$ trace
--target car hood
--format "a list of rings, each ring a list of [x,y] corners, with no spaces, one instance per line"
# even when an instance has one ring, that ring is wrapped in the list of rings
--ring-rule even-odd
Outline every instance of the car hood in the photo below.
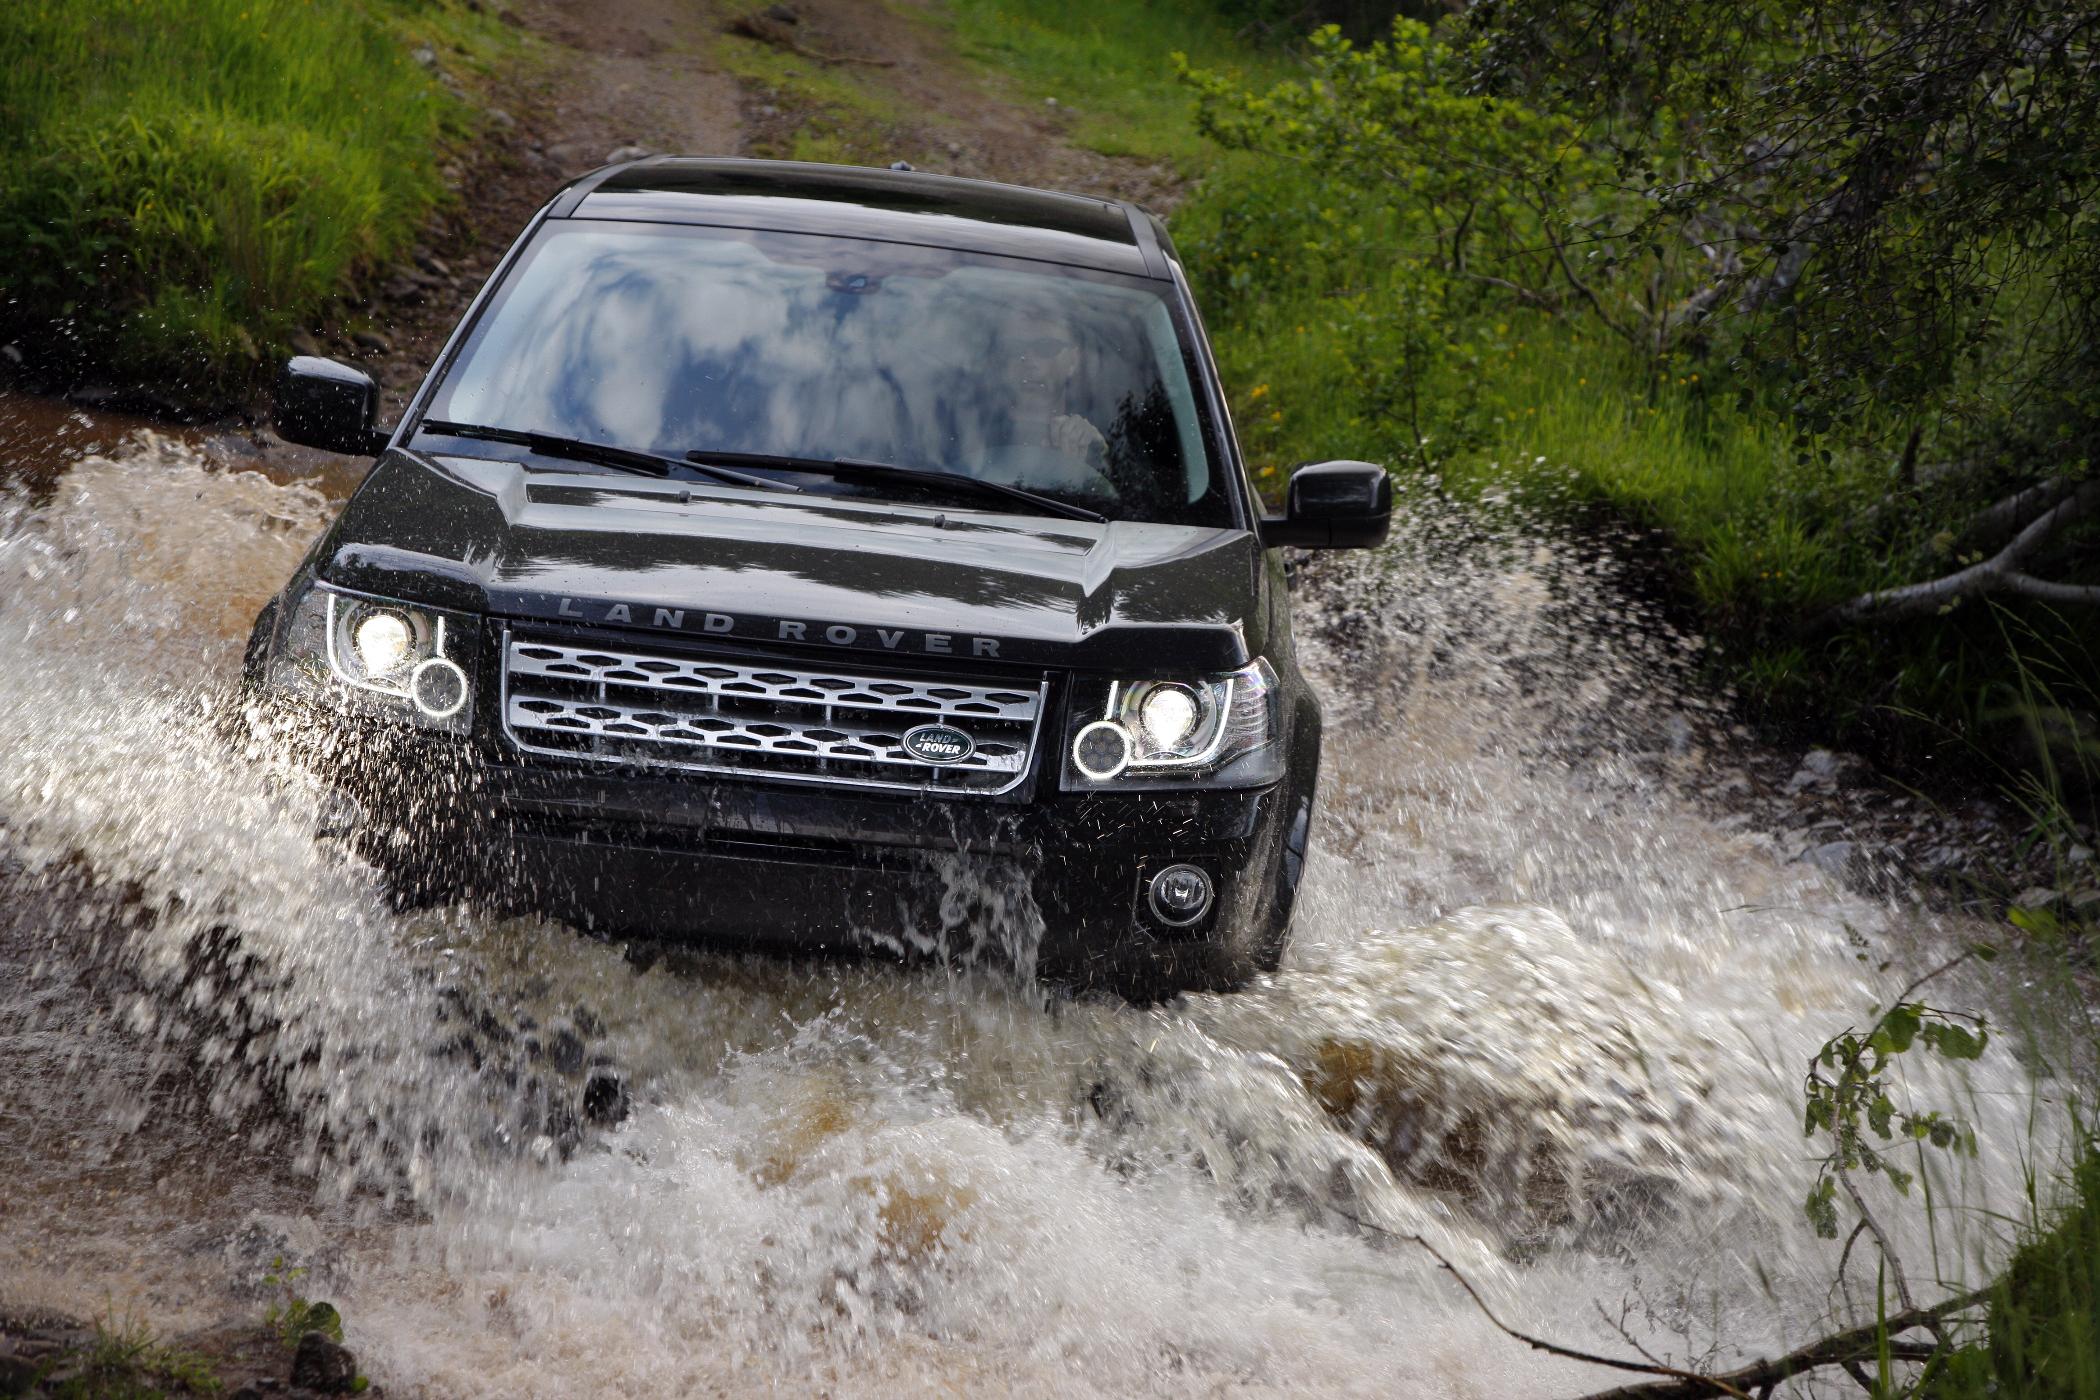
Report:
[[[514,618],[680,633],[727,642],[1094,668],[1231,669],[1261,653],[1260,544],[1248,531],[1120,522],[1106,524],[814,494],[801,496],[394,450],[353,497],[321,548],[320,574],[338,586],[411,601]]]

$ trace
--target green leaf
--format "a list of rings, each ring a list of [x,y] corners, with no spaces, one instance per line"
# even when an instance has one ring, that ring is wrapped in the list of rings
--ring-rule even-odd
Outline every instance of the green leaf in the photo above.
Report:
[[[1988,1033],[1980,1030],[1974,1034],[1959,1025],[1948,1024],[1941,1027],[1940,1032],[1935,1038],[1934,1048],[1945,1058],[1957,1060],[1974,1060],[1980,1057],[1987,1042]]]
[[[1812,1187],[1804,1203],[1804,1213],[1818,1236],[1827,1239],[1835,1238],[1838,1232],[1838,1225],[1834,1200],[1835,1183],[1825,1176]]]
[[[1895,1110],[1892,1101],[1884,1094],[1879,1096],[1868,1106],[1868,1122],[1873,1131],[1884,1140],[1891,1137],[1891,1123]]]
[[[332,1304],[324,1301],[317,1301],[306,1305],[303,1321],[303,1330],[321,1332],[332,1340],[340,1342],[343,1334],[342,1319]]]
[[[2043,908],[2031,908],[2015,906],[2008,910],[2007,918],[2010,923],[2030,934],[2040,937],[2049,937],[2059,932],[2060,926],[2057,916],[2051,911]]]

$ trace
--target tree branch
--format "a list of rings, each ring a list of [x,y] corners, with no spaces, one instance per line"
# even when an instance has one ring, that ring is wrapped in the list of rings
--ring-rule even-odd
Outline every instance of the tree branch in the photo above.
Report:
[[[2077,483],[2061,478],[2055,478],[2016,491],[1978,513],[1963,529],[1955,544],[1955,551],[1959,553],[1999,546],[2042,511],[2056,504],[2074,491]]]
[[[1650,1362],[1634,1362],[1587,1352],[1553,1343],[1517,1330],[1502,1322],[1462,1273],[1421,1235],[1392,1235],[1393,1238],[1416,1244],[1435,1258],[1440,1266],[1455,1279],[1487,1320],[1500,1331],[1534,1349],[1553,1355],[1613,1369],[1669,1377],[1676,1383],[1706,1387],[1687,1393],[1705,1396],[1728,1396],[1740,1400],[1750,1400],[1745,1392],[1727,1381]],[[1392,1234],[1365,1222],[1357,1222],[1382,1233]]]
[[[1867,1324],[1825,1337],[1778,1358],[1763,1360],[1717,1376],[1639,1383],[1589,1395],[1585,1400],[1702,1400],[1768,1388],[1811,1370],[1878,1357],[1882,1339],[1919,1327],[1936,1327],[1946,1319],[1983,1301],[1989,1294],[1987,1287],[1930,1306],[1900,1313],[1881,1322]],[[1935,1345],[1891,1343],[1890,1354],[1898,1360],[1927,1360],[1939,1350]]]
[[[2064,603],[2100,603],[2100,586],[2065,585],[2034,578],[2017,569],[2062,528],[2100,507],[2100,479],[2085,482],[2021,529],[1996,555],[1942,578],[1861,595],[1829,611],[1820,622],[1825,625],[1875,618],[1893,618],[1929,614],[1963,597],[1998,591],[2010,591]]]

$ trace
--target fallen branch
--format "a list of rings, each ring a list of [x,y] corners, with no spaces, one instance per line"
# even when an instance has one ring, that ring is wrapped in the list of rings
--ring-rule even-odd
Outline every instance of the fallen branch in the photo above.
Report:
[[[1984,1301],[1990,1292],[1985,1288],[1825,1337],[1777,1358],[1762,1360],[1720,1375],[1640,1383],[1591,1394],[1583,1400],[1701,1400],[1760,1391],[1816,1369],[1876,1360],[1885,1346],[1893,1359],[1923,1362],[1940,1351],[1939,1346],[1889,1340],[1910,1329],[1937,1327],[1950,1317]]]
[[[1964,526],[1953,548],[1958,553],[1999,546],[2043,511],[2056,504],[2073,492],[2078,483],[2058,478],[2027,487],[2008,496],[1981,511]]]
[[[1829,611],[1821,621],[1825,625],[1874,618],[1892,618],[1930,614],[1961,598],[1993,592],[2012,592],[2059,603],[2100,605],[2100,585],[2071,585],[2035,578],[2018,567],[2066,526],[2100,507],[2100,479],[2082,484],[2021,529],[1996,555],[1942,578],[1861,595]]]
[[[1502,1322],[1462,1273],[1421,1235],[1400,1235],[1381,1230],[1395,1238],[1416,1244],[1430,1254],[1459,1284],[1477,1308],[1490,1323],[1506,1335],[1544,1353],[1603,1367],[1670,1378],[1673,1383],[1706,1387],[1687,1394],[1727,1396],[1740,1400],[1750,1400],[1747,1393],[1724,1380],[1652,1362],[1639,1362],[1605,1356],[1560,1345],[1517,1330]],[[1377,1231],[1366,1222],[1357,1222]]]
[[[895,66],[895,60],[829,54],[811,49],[802,44],[787,25],[762,14],[747,14],[733,18],[726,26],[728,33],[780,47],[809,60],[825,64],[854,64],[879,67]]]

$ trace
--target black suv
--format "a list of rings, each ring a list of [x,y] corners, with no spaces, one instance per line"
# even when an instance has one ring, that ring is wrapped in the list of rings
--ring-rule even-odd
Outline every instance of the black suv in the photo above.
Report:
[[[1058,978],[1141,994],[1237,984],[1281,955],[1305,852],[1320,748],[1321,712],[1296,666],[1280,547],[1373,546],[1387,532],[1391,486],[1376,465],[1337,461],[1297,471],[1285,517],[1266,517],[1245,473],[1187,284],[1160,222],[1127,204],[918,173],[750,161],[657,158],[601,170],[561,190],[509,251],[394,429],[376,428],[377,390],[362,372],[318,357],[290,361],[279,393],[278,429],[288,440],[380,460],[259,622],[247,655],[250,684],[321,723],[333,778],[364,815],[369,847],[402,883],[549,913],[597,929],[804,946],[956,947],[1002,924],[1021,954]]]

